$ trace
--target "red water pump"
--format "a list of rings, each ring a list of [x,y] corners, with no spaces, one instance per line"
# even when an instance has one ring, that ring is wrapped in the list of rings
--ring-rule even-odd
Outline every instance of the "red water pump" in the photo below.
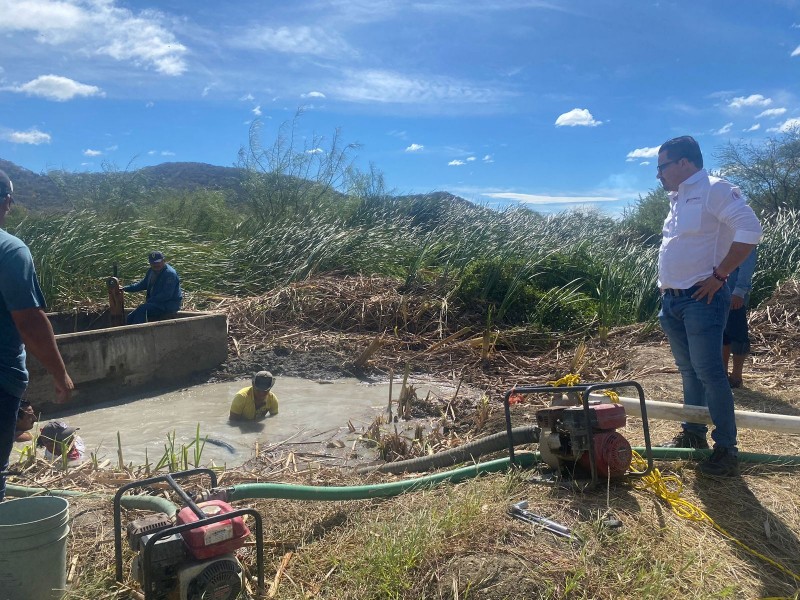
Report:
[[[542,460],[555,470],[562,471],[573,471],[576,467],[590,473],[592,461],[596,467],[597,475],[604,478],[608,477],[617,478],[626,474],[630,466],[632,458],[632,449],[626,438],[615,430],[626,425],[626,418],[624,406],[616,404],[604,404],[591,402],[586,406],[553,406],[539,410],[536,415],[538,425],[540,429],[539,448]]]
[[[216,473],[207,469],[196,469],[161,476],[127,484],[118,490],[114,502],[115,536],[115,554],[117,581],[122,581],[121,507],[123,494],[134,487],[149,487],[158,482],[167,482],[186,505],[171,519],[166,513],[157,513],[129,522],[127,526],[127,539],[129,547],[135,552],[131,568],[131,577],[141,585],[146,600],[233,600],[240,597],[243,587],[243,569],[234,552],[243,546],[250,535],[250,530],[244,520],[245,515],[253,517],[255,525],[258,577],[258,588],[264,590],[263,557],[263,528],[260,514],[252,508],[236,509],[220,499],[197,503],[177,484],[176,479],[201,474],[208,474],[213,488],[217,486]]]

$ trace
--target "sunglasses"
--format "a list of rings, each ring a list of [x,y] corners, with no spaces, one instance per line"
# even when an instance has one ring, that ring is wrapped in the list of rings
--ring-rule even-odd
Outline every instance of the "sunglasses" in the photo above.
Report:
[[[681,159],[676,159],[678,160],[673,160],[662,163],[658,165],[657,166],[657,172],[660,173],[668,166],[675,163],[679,162]]]

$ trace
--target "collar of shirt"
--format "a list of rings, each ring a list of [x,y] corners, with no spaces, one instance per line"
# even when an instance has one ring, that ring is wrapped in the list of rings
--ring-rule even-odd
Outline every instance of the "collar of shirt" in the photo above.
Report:
[[[689,177],[680,184],[679,185],[678,191],[668,192],[669,199],[674,202],[681,194],[686,193],[687,189],[688,188],[707,179],[708,175],[705,169],[700,169],[699,171]]]

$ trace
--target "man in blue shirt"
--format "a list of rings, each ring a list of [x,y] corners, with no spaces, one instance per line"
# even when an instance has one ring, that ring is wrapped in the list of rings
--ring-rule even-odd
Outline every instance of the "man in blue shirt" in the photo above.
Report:
[[[179,276],[173,267],[166,263],[163,253],[158,251],[152,251],[148,258],[150,267],[142,280],[137,283],[127,285],[121,288],[123,292],[131,292],[147,290],[145,302],[127,316],[126,323],[130,325],[159,320],[180,310],[183,294],[181,289]]]
[[[0,171],[0,473],[7,470],[14,439],[20,400],[28,386],[28,372],[26,368],[26,350],[30,351],[52,376],[56,392],[55,403],[64,403],[69,401],[74,385],[66,370],[62,357],[57,347],[53,330],[45,311],[45,302],[37,279],[31,254],[27,246],[20,240],[4,230],[6,218],[13,204],[13,184],[5,172]],[[0,502],[5,497],[5,478],[0,474]]]

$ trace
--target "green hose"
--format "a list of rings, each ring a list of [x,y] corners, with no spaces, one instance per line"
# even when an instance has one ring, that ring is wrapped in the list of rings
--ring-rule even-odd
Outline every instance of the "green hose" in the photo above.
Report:
[[[426,476],[394,482],[359,486],[312,486],[272,483],[261,483],[243,484],[217,490],[225,492],[227,501],[232,501],[259,498],[270,498],[323,501],[367,499],[393,496],[412,491],[429,488],[444,482],[457,483],[483,474],[507,470],[511,465],[508,457]],[[129,509],[140,509],[166,513],[171,516],[178,510],[175,504],[162,497],[141,495],[124,495],[121,499],[122,506]],[[44,494],[67,497],[107,496],[91,492],[28,487],[8,484],[6,490],[9,496],[18,497]],[[800,466],[800,456],[776,455],[742,452],[738,452],[740,462],[784,466]],[[652,457],[657,460],[682,460],[701,459],[710,455],[711,450],[653,447]],[[542,460],[538,452],[516,454],[515,464],[519,467],[530,467]],[[633,450],[644,456],[646,452],[645,448],[639,447]]]
[[[167,499],[159,496],[137,495],[122,495],[120,502],[121,506],[127,509],[149,510],[155,512],[163,512],[171,517],[177,512],[178,507]],[[74,490],[55,490],[46,488],[30,487],[6,484],[6,494],[10,497],[25,497],[39,495],[47,495],[61,497],[94,497],[111,500],[112,496],[95,492],[82,492]]]
[[[440,473],[396,482],[359,486],[322,487],[271,483],[242,484],[224,489],[227,501],[260,498],[264,499],[271,498],[324,501],[367,499],[397,495],[411,491],[429,488],[444,482],[456,483],[486,473],[502,471],[508,469],[510,465],[508,457]],[[691,449],[654,447],[651,452],[655,460],[677,460],[700,459],[710,456],[711,450],[695,450]],[[775,455],[741,452],[738,455],[741,462],[790,466],[800,466],[800,456]],[[516,454],[515,464],[520,467],[529,467],[541,461],[539,452]],[[647,451],[643,446],[633,450],[644,456]]]
[[[738,452],[739,461],[745,463],[766,464],[784,466],[800,466],[800,456],[763,454],[761,453]],[[654,447],[652,450],[653,458],[660,460],[681,460],[702,459],[707,457],[711,454],[712,450],[708,449],[704,450],[699,450],[683,448],[670,448]],[[643,457],[646,451],[642,446],[638,448],[632,448]]]
[[[456,483],[482,474],[503,471],[509,468],[510,464],[508,457],[440,473],[396,482],[359,486],[346,486],[324,487],[270,483],[243,484],[225,488],[228,501],[258,498],[278,498],[283,499],[329,501],[336,500],[353,500],[392,496],[415,490],[429,488],[444,482]],[[516,462],[519,466],[529,467],[539,460],[539,453],[519,453]]]

